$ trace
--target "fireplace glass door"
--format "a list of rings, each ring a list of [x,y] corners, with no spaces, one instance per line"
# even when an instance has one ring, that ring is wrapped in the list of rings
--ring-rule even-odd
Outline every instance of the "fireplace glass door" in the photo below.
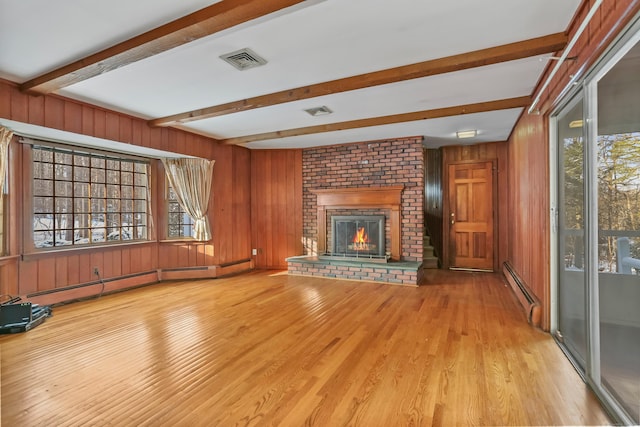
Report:
[[[332,216],[332,226],[331,241],[332,255],[337,256],[361,257],[385,256],[385,236],[384,215],[373,215],[369,216]]]

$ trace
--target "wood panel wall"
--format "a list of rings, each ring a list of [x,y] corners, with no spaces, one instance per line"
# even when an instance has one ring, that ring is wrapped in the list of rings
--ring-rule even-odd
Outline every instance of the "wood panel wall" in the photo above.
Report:
[[[250,186],[250,150],[235,146],[221,146],[208,138],[169,128],[150,128],[144,120],[56,96],[31,96],[21,93],[13,83],[0,80],[0,117],[8,119],[131,144],[216,160],[214,170],[213,193],[210,200],[209,213],[213,237],[209,243],[186,242],[171,242],[157,240],[147,243],[32,254],[23,254],[21,238],[24,226],[29,225],[22,208],[22,185],[29,185],[21,176],[21,145],[14,141],[11,146],[9,171],[10,175],[9,208],[10,221],[9,256],[0,260],[0,276],[3,293],[26,295],[34,292],[45,293],[94,281],[93,267],[99,267],[102,278],[108,281],[154,272],[158,269],[170,269],[233,264],[251,258]],[[163,180],[158,162],[154,162],[153,212],[164,209]],[[156,232],[157,237],[162,238],[163,232]],[[97,286],[92,292],[100,292]]]
[[[287,269],[285,258],[303,254],[302,235],[302,150],[251,150],[251,215],[253,227],[252,240],[253,248],[257,248],[257,254],[254,258],[256,268],[268,268]]]
[[[509,158],[512,166],[509,172],[509,198],[508,203],[509,219],[509,235],[512,236],[508,257],[510,264],[531,291],[535,294],[545,307],[549,306],[550,291],[549,220],[549,158],[546,122],[541,116],[524,114],[519,122],[509,142]]]
[[[508,231],[509,235],[508,260],[515,271],[543,304],[542,328],[548,330],[550,326],[550,264],[555,261],[550,259],[549,221],[549,187],[556,184],[549,181],[549,137],[548,126],[550,113],[562,100],[562,95],[569,87],[572,76],[583,77],[624,27],[640,10],[640,0],[610,0],[603,3],[568,56],[577,58],[563,64],[542,96],[539,105],[540,115],[530,115],[524,111],[508,141],[509,172]],[[568,32],[570,40],[593,4],[592,0],[583,2]],[[554,64],[550,64],[540,82],[545,81]]]
[[[496,199],[497,212],[493,213],[497,216],[497,227],[495,231],[497,235],[496,258],[495,266],[496,270],[507,258],[508,254],[509,231],[508,224],[508,174],[509,166],[507,146],[506,141],[473,145],[442,147],[442,158],[443,170],[442,174],[444,195],[446,194],[448,178],[448,164],[471,161],[486,161],[495,160],[497,165],[496,177],[497,181],[497,190]],[[443,211],[448,212],[448,197],[443,197]],[[441,225],[443,230],[448,230],[448,222],[443,218]],[[445,267],[447,260],[446,242],[443,243]],[[443,241],[449,237],[443,232]]]
[[[442,233],[443,229],[442,210],[443,197],[442,188],[442,149],[425,149],[425,225],[431,238],[431,245],[435,248],[436,256],[442,261],[443,248]]]

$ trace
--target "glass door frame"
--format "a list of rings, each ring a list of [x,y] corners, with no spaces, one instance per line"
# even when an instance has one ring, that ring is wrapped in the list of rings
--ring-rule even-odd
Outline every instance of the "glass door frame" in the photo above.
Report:
[[[585,76],[581,81],[574,82],[574,87],[564,93],[563,100],[549,115],[549,151],[550,243],[550,332],[584,380],[589,384],[604,406],[616,421],[629,425],[636,425],[634,421],[622,406],[603,385],[601,380],[599,284],[598,273],[598,202],[597,198],[598,178],[597,150],[598,126],[598,102],[597,95],[598,83],[627,53],[633,46],[640,42],[640,15],[638,15],[610,46],[607,51]],[[563,144],[558,139],[558,118],[575,106],[576,99],[581,97],[583,104],[584,175],[585,253],[585,268],[586,290],[585,312],[587,327],[587,358],[584,374],[566,346],[556,336],[560,324],[559,307],[560,252],[559,213],[559,194],[560,174],[565,172],[560,162],[559,151]]]

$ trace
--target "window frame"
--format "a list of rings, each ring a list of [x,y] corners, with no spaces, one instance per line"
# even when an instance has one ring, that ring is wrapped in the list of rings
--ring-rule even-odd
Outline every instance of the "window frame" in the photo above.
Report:
[[[102,246],[139,244],[150,242],[152,238],[152,213],[148,202],[153,196],[148,184],[152,173],[150,165],[151,159],[129,155],[124,153],[102,150],[90,147],[78,146],[40,140],[23,138],[23,170],[22,175],[25,185],[24,233],[23,238],[25,250],[32,253],[39,253],[66,250],[77,250],[97,248]],[[105,174],[104,185],[106,189],[107,183],[106,174],[109,169],[106,164],[110,161],[117,161],[119,175],[117,185],[121,190],[122,166],[123,162],[131,162],[132,180],[130,184],[123,184],[131,187],[131,199],[123,198],[121,192],[119,198],[108,198],[106,192],[102,196],[95,198],[104,200],[105,206],[101,212],[92,211],[91,206],[92,194],[87,195],[89,209],[82,213],[90,219],[94,215],[103,214],[104,228],[103,239],[91,241],[91,230],[99,227],[92,227],[91,219],[85,227],[77,227],[75,219],[76,209],[74,204],[71,215],[74,219],[73,225],[67,230],[74,234],[74,239],[69,244],[46,246],[36,246],[34,221],[37,215],[35,203],[35,184],[38,179],[48,180],[36,176],[35,169],[36,160],[34,154],[38,149],[72,155],[73,160],[70,165],[73,172],[75,164],[75,156],[89,157],[89,164],[93,163],[93,159],[103,160],[104,164],[102,168]],[[122,214],[134,216],[139,209],[135,207],[136,203],[143,208],[144,219],[139,224],[131,225],[134,234],[139,227],[144,229],[143,238],[135,238],[135,234],[129,239],[122,239],[108,240],[109,231],[114,230],[122,237],[124,224]],[[75,200],[75,186],[80,183],[88,184],[89,188],[95,183],[90,176],[88,181],[81,181],[72,176],[70,180],[65,180],[73,187],[71,200]],[[109,211],[106,206],[106,200],[117,200],[120,207],[116,210]],[[108,226],[107,221],[107,214],[117,215],[119,219],[118,225]],[[75,235],[81,229],[90,233],[80,243],[76,243]],[[144,187],[145,198],[136,197],[136,188]],[[132,206],[131,212],[126,212],[123,207],[122,201],[129,201]],[[55,204],[55,193],[52,197],[52,215],[57,215]],[[136,165],[144,165],[144,172],[136,171]],[[136,174],[142,174],[142,180],[136,181]],[[56,162],[53,158],[51,162],[55,171]],[[52,185],[55,185],[55,179],[51,178]],[[89,169],[94,168],[93,164]]]

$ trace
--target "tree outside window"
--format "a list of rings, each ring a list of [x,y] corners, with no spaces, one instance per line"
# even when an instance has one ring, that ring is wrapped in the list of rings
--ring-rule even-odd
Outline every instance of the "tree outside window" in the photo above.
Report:
[[[168,196],[168,202],[167,206],[168,210],[168,237],[172,239],[179,238],[193,238],[194,226],[194,221],[192,217],[182,209],[180,205],[173,189],[167,180]]]

